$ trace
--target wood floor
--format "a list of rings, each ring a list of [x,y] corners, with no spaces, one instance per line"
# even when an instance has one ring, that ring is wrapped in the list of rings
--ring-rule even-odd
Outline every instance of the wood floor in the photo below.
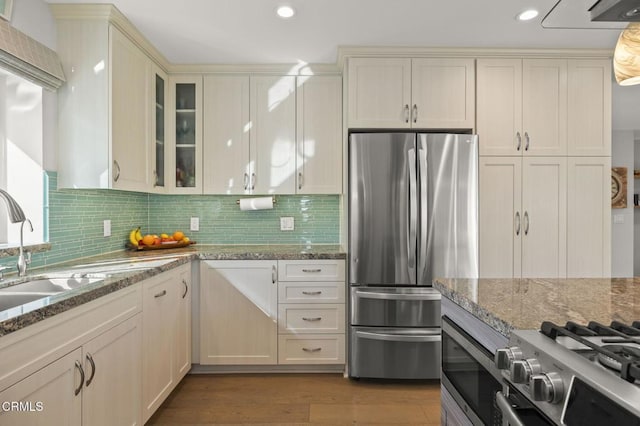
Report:
[[[354,381],[337,374],[237,374],[233,375],[188,375],[168,398],[146,425],[220,425],[225,424],[280,425],[440,425],[440,385],[438,381],[400,382],[393,383],[365,380]]]

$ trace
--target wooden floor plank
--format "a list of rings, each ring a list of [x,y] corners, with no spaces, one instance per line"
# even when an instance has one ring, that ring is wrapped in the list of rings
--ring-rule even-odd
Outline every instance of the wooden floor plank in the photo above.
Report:
[[[338,374],[228,374],[224,375],[189,375],[183,380],[149,421],[147,425],[242,425],[336,425],[438,425],[440,421],[440,385],[438,381],[399,381],[349,380]]]

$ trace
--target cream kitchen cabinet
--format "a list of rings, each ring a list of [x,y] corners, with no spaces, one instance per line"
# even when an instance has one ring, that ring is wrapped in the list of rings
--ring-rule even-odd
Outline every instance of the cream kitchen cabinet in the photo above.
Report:
[[[279,364],[345,364],[345,330],[346,326],[345,305],[345,260],[284,260],[278,262],[278,354]]]
[[[296,76],[289,76],[207,75],[205,79],[205,144],[204,165],[205,171],[204,192],[220,194],[295,194],[296,183]]]
[[[169,78],[170,102],[172,106],[173,117],[169,121],[167,129],[170,136],[169,150],[171,170],[168,172],[169,192],[176,194],[202,194],[202,144],[203,138],[202,111],[203,107],[202,100],[202,75],[171,75]]]
[[[21,401],[29,403],[34,410],[28,412],[0,411],[0,424],[40,425],[45,424],[76,425],[141,425],[141,323],[139,287],[134,286],[51,318],[41,323],[4,337],[0,345],[4,361],[0,399],[4,401]],[[4,384],[15,376],[23,378],[4,389]],[[38,410],[38,402],[42,404],[42,410]]]
[[[584,277],[611,277],[611,199],[610,195],[611,157],[568,157],[568,185],[567,192],[568,196],[567,207],[568,211],[567,230],[567,277],[571,278]]]
[[[342,194],[342,80],[340,76],[325,75],[297,76],[296,150],[297,154],[296,163],[297,172],[296,177],[296,194]]]
[[[68,5],[51,5],[57,21],[57,51],[62,62],[67,81],[58,91],[58,183],[59,187],[78,188],[106,188],[139,191],[151,191],[154,182],[152,156],[151,105],[155,103],[151,92],[152,60],[123,32],[107,19],[84,18]]]
[[[152,133],[151,163],[152,169],[152,192],[159,193],[165,192],[167,186],[169,167],[166,167],[167,151],[167,139],[166,124],[169,118],[168,113],[169,110],[167,101],[168,87],[168,76],[157,65],[153,64],[152,69],[151,93],[154,95],[150,116],[152,121],[151,129]]]
[[[270,365],[277,364],[278,359],[277,320],[277,261],[267,260],[258,260],[244,261],[231,260],[227,261],[201,261],[200,302],[200,363],[204,365],[242,365],[253,364]]]
[[[611,156],[612,116],[611,59],[569,59],[568,64],[568,156]]]
[[[248,194],[341,193],[342,173],[341,80],[339,76],[300,76],[206,75],[204,79],[204,117],[205,129],[204,152],[204,194]]]
[[[143,421],[146,422],[171,392],[190,368],[190,350],[185,340],[190,336],[191,325],[188,305],[190,298],[190,265],[188,264],[156,276],[143,282],[143,336],[142,405]]]
[[[348,64],[348,102],[347,123],[349,128],[372,128],[473,129],[475,125],[475,73],[474,58],[350,58]]]
[[[488,59],[477,60],[477,131],[480,142],[480,155],[535,155],[542,156],[567,155],[567,59]]]
[[[481,157],[479,164],[479,234],[480,276],[486,278],[541,277],[566,277],[567,265],[567,196],[567,159],[563,157]]]

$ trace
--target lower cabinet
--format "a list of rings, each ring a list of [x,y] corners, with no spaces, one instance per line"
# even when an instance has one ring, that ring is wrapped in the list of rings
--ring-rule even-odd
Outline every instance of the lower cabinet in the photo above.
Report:
[[[345,364],[345,269],[343,260],[281,261],[264,260],[260,261],[201,261],[200,308],[200,363],[204,365],[262,365],[291,364]]]
[[[140,383],[141,359],[140,352],[141,330],[141,315],[138,314],[89,341],[81,347],[77,348],[0,393],[0,401],[24,405],[7,410],[3,406],[0,416],[0,424],[13,425],[141,425],[140,394]]]
[[[201,261],[200,306],[200,363],[206,365],[277,364],[277,261],[266,260],[250,261],[231,261]]]
[[[189,370],[191,366],[190,345],[191,328],[190,313],[190,265],[188,264],[156,276],[143,282],[143,333],[142,410],[144,423],[148,420]]]

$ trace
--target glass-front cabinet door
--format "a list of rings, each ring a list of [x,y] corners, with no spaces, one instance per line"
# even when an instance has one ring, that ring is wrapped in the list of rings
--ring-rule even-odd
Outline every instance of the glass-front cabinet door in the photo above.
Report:
[[[152,78],[153,90],[152,89],[153,96],[152,127],[153,137],[152,142],[151,162],[153,169],[152,183],[153,187],[153,192],[164,192],[166,179],[166,159],[166,128],[167,108],[166,98],[168,82],[167,75],[154,65]]]
[[[173,187],[171,192],[178,193],[202,193],[202,166],[201,162],[202,140],[202,76],[195,76],[191,75],[185,76],[178,75],[171,77],[171,83],[175,112],[173,123],[174,148],[172,151],[175,174],[171,173],[170,178]]]

